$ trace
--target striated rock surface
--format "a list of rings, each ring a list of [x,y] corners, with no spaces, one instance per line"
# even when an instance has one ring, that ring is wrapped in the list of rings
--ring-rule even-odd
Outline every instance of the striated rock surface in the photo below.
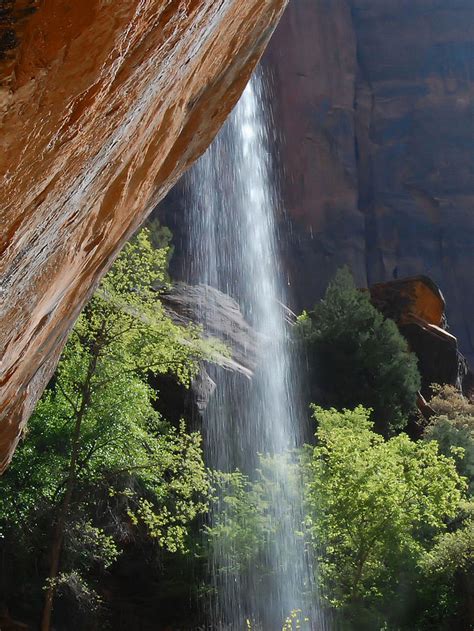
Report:
[[[360,286],[420,274],[428,274],[445,293],[450,324],[466,356],[474,358],[474,96],[474,3],[470,0],[295,0],[290,3],[263,58],[274,76],[274,117],[282,138],[280,150],[283,170],[283,191],[290,224],[283,229],[288,238],[284,251],[297,308],[312,307],[339,266],[349,263]]]
[[[121,246],[188,165],[206,148],[241,92],[280,15],[284,0],[80,0],[1,0],[0,5],[0,119],[1,283],[0,332],[1,366],[0,471],[6,466],[25,422],[53,370],[66,335],[84,303]]]
[[[430,395],[430,386],[434,383],[454,385],[468,395],[472,395],[472,375],[465,359],[459,351],[457,338],[449,332],[445,315],[445,300],[440,290],[432,280],[424,275],[419,277],[406,278],[372,285],[369,289],[372,303],[387,317],[395,320],[402,335],[406,338],[411,349],[418,357],[418,366],[422,380],[421,394],[427,399]],[[423,397],[419,401],[423,405]]]
[[[245,319],[237,302],[226,294],[205,284],[191,285],[181,282],[174,285],[164,293],[160,293],[160,299],[169,317],[177,324],[186,326],[192,324],[201,326],[203,338],[209,340],[217,340],[225,346],[222,350],[214,345],[212,368],[213,379],[209,374],[209,362],[201,362],[198,373],[192,382],[189,390],[177,383],[175,378],[168,376],[157,376],[152,378],[152,386],[160,392],[158,404],[165,418],[177,424],[181,418],[193,420],[204,412],[214,391],[220,387],[220,379],[223,370],[233,372],[236,383],[240,378],[251,379],[261,356],[262,345],[268,340],[252,328]]]
[[[245,319],[237,302],[228,295],[206,284],[190,285],[180,282],[171,287],[169,291],[160,294],[160,299],[168,314],[175,323],[186,326],[190,324],[197,324],[202,326],[204,340],[214,338],[225,344],[229,355],[216,354],[216,363],[225,369],[235,371],[251,379],[259,359],[261,346],[265,343],[265,339],[252,328]]]

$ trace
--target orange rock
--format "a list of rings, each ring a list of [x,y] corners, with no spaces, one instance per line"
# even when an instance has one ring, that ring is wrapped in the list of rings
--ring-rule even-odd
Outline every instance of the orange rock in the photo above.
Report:
[[[441,291],[431,279],[425,276],[416,276],[418,277],[407,278],[375,284],[370,287],[371,299],[375,306],[387,316],[393,319],[400,325],[415,321],[436,327],[442,327],[445,308],[445,302]]]
[[[2,353],[0,380],[0,472],[7,465],[27,419],[53,371],[66,336],[83,305],[121,247],[184,170],[204,151],[238,98],[279,17],[286,0],[122,0],[116,3],[109,0],[17,0],[11,13],[0,20],[0,133],[1,265],[0,346]]]
[[[395,320],[402,334],[406,339],[411,350],[416,354],[422,382],[418,403],[419,408],[425,417],[429,417],[429,410],[423,397],[431,397],[431,385],[434,383],[454,385],[468,395],[472,388],[472,374],[466,361],[459,351],[457,338],[448,331],[445,316],[445,302],[441,291],[431,279],[425,276],[416,276],[372,285],[369,289],[372,303],[386,316]]]

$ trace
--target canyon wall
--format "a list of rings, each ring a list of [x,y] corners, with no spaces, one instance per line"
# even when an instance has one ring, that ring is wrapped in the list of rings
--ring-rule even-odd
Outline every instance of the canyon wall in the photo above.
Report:
[[[461,351],[474,360],[474,136],[474,5],[471,0],[294,0],[289,4],[264,57],[274,85],[273,108],[281,139],[280,154],[283,196],[287,216],[282,221],[285,257],[296,308],[311,307],[321,295],[338,266],[349,264],[359,285],[365,286],[378,282],[420,274],[431,276],[445,294],[451,331],[459,338]]]
[[[0,0],[0,128],[1,272],[0,339],[1,359],[0,471],[6,467],[26,420],[51,375],[68,332],[101,276],[107,271],[119,249],[186,168],[205,149],[238,98],[281,13],[285,0],[80,0]]]

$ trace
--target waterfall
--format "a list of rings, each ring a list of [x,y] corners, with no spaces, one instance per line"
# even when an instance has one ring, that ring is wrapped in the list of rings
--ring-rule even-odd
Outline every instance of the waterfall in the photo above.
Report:
[[[218,388],[209,405],[204,420],[205,451],[211,467],[230,472],[236,467],[252,477],[260,464],[258,454],[269,454],[272,463],[266,472],[269,491],[269,518],[275,527],[258,567],[240,571],[225,571],[232,551],[223,546],[214,552],[213,575],[217,594],[212,613],[214,628],[245,629],[250,619],[253,628],[275,631],[282,628],[283,621],[293,609],[300,609],[313,621],[300,628],[323,628],[314,607],[302,602],[303,594],[313,592],[312,573],[301,538],[294,532],[301,529],[302,509],[300,492],[284,456],[301,443],[302,417],[297,374],[291,353],[285,316],[286,293],[279,262],[276,220],[278,198],[272,170],[271,143],[272,121],[265,108],[264,79],[260,69],[254,75],[229,119],[208,150],[188,174],[186,184],[188,192],[187,209],[190,234],[188,246],[192,257],[188,279],[213,286],[229,294],[238,301],[248,321],[263,336],[263,350],[259,368],[250,383],[230,373],[219,374]]]

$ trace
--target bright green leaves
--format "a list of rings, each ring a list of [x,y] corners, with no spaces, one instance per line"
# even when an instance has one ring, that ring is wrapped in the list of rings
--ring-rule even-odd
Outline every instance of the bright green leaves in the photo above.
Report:
[[[231,473],[216,471],[211,472],[211,480],[214,496],[214,517],[212,527],[207,527],[206,532],[211,546],[217,555],[226,560],[226,564],[221,564],[219,571],[232,575],[241,573],[252,564],[257,564],[259,555],[263,550],[271,533],[271,525],[266,517],[268,502],[261,481],[251,482],[247,476],[237,470]]]
[[[60,546],[61,564],[58,572],[50,578],[56,590],[67,589],[79,598],[92,598],[97,577],[116,560],[124,542],[133,537],[151,539],[168,552],[185,552],[191,523],[207,510],[209,484],[202,457],[200,436],[196,433],[188,434],[183,427],[171,428],[154,408],[155,393],[147,382],[150,373],[172,374],[183,384],[188,385],[197,368],[196,360],[207,354],[198,328],[177,326],[165,313],[156,288],[164,284],[167,252],[152,248],[147,230],[143,230],[124,249],[79,318],[61,356],[55,376],[31,418],[25,440],[16,453],[9,471],[0,480],[0,526],[11,550],[15,544],[15,563],[29,575],[35,567],[36,558],[48,558],[52,535],[52,524],[61,516]],[[44,586],[44,572],[37,580],[36,587],[40,592]]]
[[[369,411],[361,407],[341,412],[314,407],[314,411],[318,424],[316,447],[306,449],[306,483],[308,503],[308,524],[315,546],[321,550],[320,571],[327,598],[336,607],[359,603],[366,604],[396,592],[400,575],[410,567],[422,562],[425,554],[433,545],[433,538],[445,531],[447,522],[456,516],[466,485],[457,473],[454,461],[440,454],[436,442],[413,442],[405,433],[386,441],[372,430]]]
[[[131,242],[127,243],[115,262],[113,267],[101,283],[102,290],[114,297],[122,298],[126,297],[127,304],[135,301],[131,296],[136,296],[136,303],[140,305],[147,302],[153,293],[153,285],[165,282],[165,274],[167,253],[166,249],[155,249],[151,243],[148,229],[142,229]]]
[[[184,384],[188,384],[195,371],[195,359],[202,355],[200,348],[200,330],[192,325],[186,328],[176,325],[167,317],[159,300],[159,294],[153,287],[163,284],[165,275],[166,251],[152,249],[147,230],[142,230],[133,241],[127,244],[110,271],[103,280],[98,291],[80,316],[69,344],[74,347],[71,353],[77,362],[83,350],[100,350],[96,379],[99,387],[123,374],[133,373],[143,378],[150,371],[156,373],[173,372]]]
[[[287,456],[261,457],[255,476],[251,479],[240,472],[212,474],[213,492],[218,501],[212,528],[206,529],[211,544],[221,560],[221,571],[231,577],[254,567],[264,569],[265,552],[277,533],[283,513],[275,520],[274,497],[283,497],[272,488],[281,478],[289,481],[285,489],[288,505],[292,505],[300,488],[299,479],[304,478],[305,519],[296,535],[303,538],[318,558],[316,580],[328,606],[342,613],[343,628],[354,629],[406,628],[411,630],[425,628],[423,619],[439,621],[454,603],[449,586],[426,578],[440,575],[447,576],[470,567],[472,550],[472,521],[467,513],[458,529],[459,537],[453,536],[453,525],[460,519],[459,512],[465,498],[466,482],[457,472],[454,458],[441,454],[436,442],[412,441],[405,433],[387,440],[373,430],[370,411],[361,406],[351,410],[324,409],[314,406],[314,415],[318,424],[316,446],[306,446],[299,460]],[[416,597],[418,610],[412,615],[408,604]]]
[[[198,433],[187,434],[183,426],[178,430],[169,430],[165,440],[162,439],[153,443],[148,441],[147,447],[149,452],[148,457],[153,466],[145,466],[142,475],[149,493],[146,498],[131,494],[132,501],[127,513],[135,525],[143,524],[149,535],[162,547],[171,552],[187,551],[188,524],[208,510],[209,483],[207,471],[202,460],[201,438]]]

